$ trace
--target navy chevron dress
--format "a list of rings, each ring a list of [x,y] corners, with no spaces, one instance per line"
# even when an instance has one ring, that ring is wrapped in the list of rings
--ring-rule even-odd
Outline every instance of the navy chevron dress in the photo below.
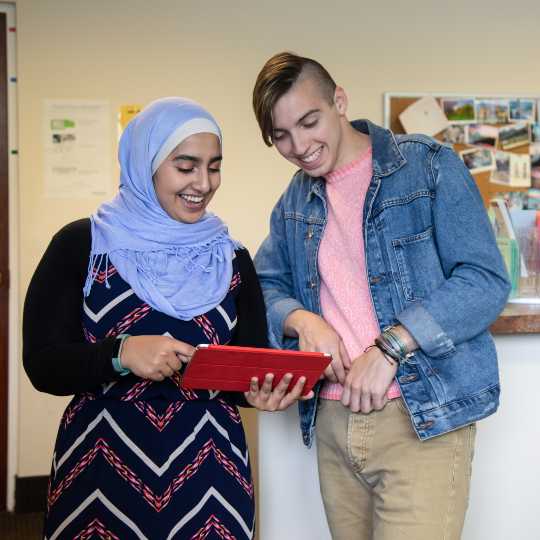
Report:
[[[48,498],[45,537],[49,540],[58,538],[83,539],[97,538],[108,539],[241,539],[252,538],[254,530],[254,495],[248,455],[242,423],[232,395],[206,391],[191,391],[183,388],[180,374],[161,382],[153,382],[130,375],[100,387],[95,391],[76,394],[62,417],[54,452]],[[112,266],[99,275],[83,305],[83,328],[86,341],[91,343],[123,333],[134,335],[167,335],[192,344],[206,343],[225,344],[229,342],[237,322],[235,300],[241,281],[236,258],[233,262],[233,276],[228,294],[221,304],[207,313],[188,321],[177,320],[155,310],[139,299]]]

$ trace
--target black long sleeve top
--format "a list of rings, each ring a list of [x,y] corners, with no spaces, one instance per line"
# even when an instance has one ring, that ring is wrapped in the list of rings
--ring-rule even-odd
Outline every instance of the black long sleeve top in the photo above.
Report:
[[[69,395],[93,390],[100,384],[110,382],[119,378],[112,365],[114,337],[98,340],[95,344],[85,341],[81,320],[83,297],[83,288],[87,274],[91,243],[90,220],[86,218],[71,223],[62,228],[52,239],[37,268],[30,283],[25,300],[23,319],[23,362],[25,370],[35,388],[41,391],[57,395]],[[249,252],[245,249],[238,249],[236,253],[241,277],[241,287],[236,299],[238,323],[230,345],[267,347],[267,327],[263,297]]]

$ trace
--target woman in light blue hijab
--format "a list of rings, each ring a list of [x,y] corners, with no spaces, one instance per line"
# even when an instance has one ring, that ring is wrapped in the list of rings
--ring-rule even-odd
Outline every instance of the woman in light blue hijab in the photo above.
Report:
[[[206,311],[220,302],[225,296],[232,273],[231,263],[233,252],[239,245],[230,238],[226,226],[217,216],[206,212],[206,207],[220,184],[221,148],[221,132],[213,117],[193,101],[176,98],[165,98],[152,103],[129,124],[121,137],[119,155],[121,174],[120,192],[110,203],[103,204],[92,218],[92,253],[90,268],[99,271],[100,266],[94,263],[103,254],[102,264],[105,268],[107,256],[139,296],[155,308],[174,317],[187,320]],[[177,158],[169,167],[168,158],[178,145],[190,140],[198,152],[205,150],[207,163]],[[163,206],[156,191],[165,191],[164,182],[159,180],[168,173],[175,197],[169,206]],[[84,294],[89,294],[94,278],[90,271]],[[187,199],[183,194],[200,197],[195,202]]]
[[[119,192],[113,200],[100,206],[94,216],[65,225],[54,237],[35,272],[27,294],[24,316],[24,366],[36,389],[58,395],[75,394],[62,419],[53,457],[45,531],[45,538],[101,537],[162,539],[175,538],[252,538],[254,533],[254,493],[244,433],[237,405],[251,405],[267,411],[285,409],[302,394],[302,380],[288,393],[289,376],[285,376],[273,392],[269,375],[260,387],[255,380],[249,393],[236,394],[213,391],[193,391],[182,387],[182,363],[190,360],[196,344],[205,343],[266,347],[266,324],[264,304],[249,252],[230,236],[224,222],[206,209],[221,182],[222,132],[213,117],[197,103],[183,98],[165,98],[153,102],[129,123],[120,140],[119,156],[121,175]]]

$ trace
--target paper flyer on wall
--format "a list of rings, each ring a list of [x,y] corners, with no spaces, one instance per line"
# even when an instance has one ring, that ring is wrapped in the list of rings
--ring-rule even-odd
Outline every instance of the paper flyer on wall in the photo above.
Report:
[[[142,105],[136,104],[128,104],[119,106],[118,117],[118,132],[120,136],[127,125],[142,109]]]
[[[399,115],[399,119],[406,133],[421,133],[432,136],[444,130],[449,126],[449,122],[435,98],[431,96],[425,96],[412,104]]]
[[[111,132],[110,107],[107,102],[99,101],[65,100],[45,100],[43,119],[44,183],[45,196],[52,198],[83,198],[96,196],[103,197],[109,193],[111,184]]]

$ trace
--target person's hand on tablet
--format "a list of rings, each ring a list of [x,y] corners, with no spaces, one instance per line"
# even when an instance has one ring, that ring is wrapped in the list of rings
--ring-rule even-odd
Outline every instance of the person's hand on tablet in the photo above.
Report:
[[[302,396],[303,388],[306,381],[305,377],[300,377],[294,386],[288,392],[288,389],[293,377],[290,373],[285,374],[272,391],[272,385],[274,377],[273,373],[267,373],[260,388],[257,376],[253,377],[250,382],[250,390],[244,393],[246,399],[250,405],[260,410],[267,411],[277,411],[284,410],[297,401],[311,399],[314,394],[311,390],[306,396]]]
[[[332,357],[332,363],[324,370],[324,376],[332,382],[337,382],[344,383],[347,373],[351,366],[351,362],[341,338],[333,328],[320,316],[306,310],[298,309],[289,314],[284,323],[284,328],[285,334],[291,337],[298,337],[299,341],[299,350],[305,351],[329,353]]]
[[[189,344],[167,336],[145,335],[127,337],[121,352],[121,365],[139,377],[155,381],[161,381],[179,371],[182,363],[188,363],[196,349]]]

